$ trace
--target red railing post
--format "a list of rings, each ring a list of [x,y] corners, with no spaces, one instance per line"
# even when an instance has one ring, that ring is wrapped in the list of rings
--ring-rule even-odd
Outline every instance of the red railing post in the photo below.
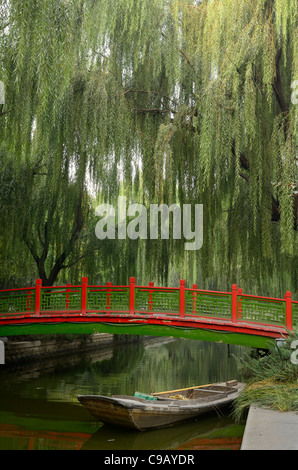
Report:
[[[35,294],[35,315],[40,315],[41,294],[42,281],[41,279],[37,279],[36,281]]]
[[[130,315],[134,315],[135,311],[135,279],[134,277],[130,277],[129,296],[129,311]]]
[[[237,284],[233,284],[232,287],[232,321],[233,323],[237,323],[237,312],[238,308],[237,303],[237,299],[238,291]]]
[[[32,292],[33,291],[29,290],[27,292],[27,297],[26,310],[29,311],[31,310],[31,298]]]
[[[71,291],[70,286],[71,288],[71,284],[69,283],[67,284],[66,295],[66,310],[69,310],[70,298],[70,294],[69,294]]]
[[[292,306],[291,291],[287,291],[284,297],[286,302],[286,327],[290,330],[292,330]]]
[[[152,312],[152,306],[153,302],[152,297],[153,290],[149,290],[149,310],[151,314]],[[154,287],[154,283],[153,282],[149,282],[149,287],[152,287],[150,288]]]
[[[193,292],[193,309],[192,313],[195,314],[196,314],[196,305],[197,293],[195,292]],[[197,284],[193,284],[193,289],[197,290]]]
[[[88,277],[83,277],[82,280],[82,284],[81,303],[81,314],[86,314],[87,308],[87,293]]]
[[[110,299],[111,295],[111,291],[110,287],[112,286],[112,282],[107,282],[107,310],[110,310],[111,308],[111,304]]]
[[[185,280],[180,280],[180,317],[183,318],[184,318],[185,314]]]
[[[239,299],[238,317],[238,319],[241,319],[242,310],[242,306],[241,301],[242,301],[241,297]],[[242,288],[239,288],[238,291],[238,295],[241,296],[241,295],[243,291]]]

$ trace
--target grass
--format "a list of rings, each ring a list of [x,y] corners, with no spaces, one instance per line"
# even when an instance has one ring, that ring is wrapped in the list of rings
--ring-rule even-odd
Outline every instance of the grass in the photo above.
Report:
[[[292,342],[298,339],[298,330],[285,339],[282,345],[275,345],[268,351],[252,355],[247,355],[238,360],[240,372],[247,385],[245,389],[235,401],[233,415],[237,422],[242,420],[250,405],[256,405],[262,407],[266,407],[278,411],[298,411],[298,365],[292,361],[294,349],[292,347]]]

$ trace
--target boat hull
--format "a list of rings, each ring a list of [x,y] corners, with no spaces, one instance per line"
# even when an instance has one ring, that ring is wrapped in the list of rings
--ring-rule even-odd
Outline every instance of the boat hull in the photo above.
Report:
[[[237,390],[231,393],[218,395],[208,399],[194,399],[190,400],[166,399],[159,398],[155,401],[148,401],[131,397],[109,397],[96,395],[78,396],[78,400],[89,412],[98,421],[141,431],[172,425],[186,420],[191,419],[208,412],[230,405],[239,394],[243,388],[242,384],[238,384]]]

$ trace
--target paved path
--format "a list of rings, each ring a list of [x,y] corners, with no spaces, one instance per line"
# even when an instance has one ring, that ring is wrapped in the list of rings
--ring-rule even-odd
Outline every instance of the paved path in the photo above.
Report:
[[[298,450],[298,412],[278,412],[268,409],[251,406],[249,411],[244,434],[241,447],[241,450]]]

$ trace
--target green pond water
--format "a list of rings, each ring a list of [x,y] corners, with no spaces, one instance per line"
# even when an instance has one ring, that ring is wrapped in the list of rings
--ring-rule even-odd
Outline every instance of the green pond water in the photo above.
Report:
[[[244,430],[244,423],[236,424],[228,413],[223,414],[218,411],[178,425],[144,432],[130,431],[96,422],[77,400],[77,394],[99,394],[103,395],[122,394],[133,394],[137,391],[146,393],[183,388],[233,379],[241,380],[237,366],[236,358],[247,352],[247,348],[241,346],[182,339],[157,338],[146,341],[131,343],[120,343],[113,346],[86,352],[79,351],[54,358],[36,360],[21,366],[0,365],[0,450],[127,450],[171,450],[192,451],[204,449],[220,450],[225,449],[239,450]]]

